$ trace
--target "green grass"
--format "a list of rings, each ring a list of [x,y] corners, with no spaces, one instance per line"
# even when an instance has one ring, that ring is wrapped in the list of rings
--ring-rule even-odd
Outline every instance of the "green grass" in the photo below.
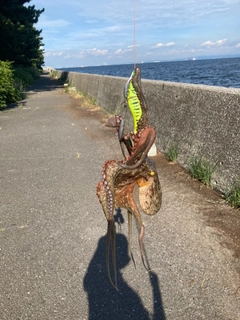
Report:
[[[57,72],[54,70],[52,70],[50,74],[51,74],[52,77],[56,78],[57,76]]]
[[[168,160],[172,162],[176,162],[178,157],[178,147],[175,143],[175,145],[172,145],[168,147],[168,150],[166,156]]]
[[[67,85],[68,86],[64,86],[64,92],[66,93],[70,93],[71,91],[71,86]]]
[[[207,160],[202,157],[196,157],[189,161],[189,165],[188,168],[190,174],[193,178],[197,179],[206,185],[211,186],[211,183],[212,177],[216,169],[217,164],[213,164]]]
[[[225,198],[228,203],[232,206],[236,208],[240,208],[240,181],[238,180],[233,183],[231,190],[227,193],[225,193]]]
[[[97,106],[96,99],[91,97],[90,97],[89,99],[91,104],[95,106],[96,104]]]
[[[69,84],[68,85],[64,87],[64,92],[67,93],[72,94],[77,97],[82,99],[82,103],[85,105],[88,105],[97,106],[97,104],[96,99],[79,90],[75,89],[77,88]]]

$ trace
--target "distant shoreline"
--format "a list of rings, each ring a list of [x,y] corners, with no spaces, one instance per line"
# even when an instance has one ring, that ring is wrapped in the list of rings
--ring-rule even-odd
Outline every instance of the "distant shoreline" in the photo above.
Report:
[[[200,59],[197,57],[193,57],[188,60],[176,61],[149,62],[137,64],[141,69],[142,73],[142,79],[153,80],[198,84],[231,88],[240,88],[240,79],[239,75],[240,57],[222,58]],[[55,70],[60,70],[72,72],[103,75],[110,76],[128,78],[133,70],[134,64],[119,64],[117,65],[108,65],[98,66],[61,68]]]
[[[240,53],[239,55],[225,56],[208,56],[206,57],[198,56],[187,58],[180,59],[166,60],[161,60],[147,61],[143,62],[143,61],[135,63],[138,65],[152,63],[180,62],[188,61],[205,60],[210,60],[227,59],[231,59],[240,58]],[[133,61],[130,63],[109,64],[91,65],[82,66],[84,65],[78,66],[80,67],[75,66],[67,67],[57,67],[54,69],[58,70],[62,70],[74,68],[82,68],[101,67],[115,66],[128,65],[134,65]],[[193,60],[194,57],[197,60]]]

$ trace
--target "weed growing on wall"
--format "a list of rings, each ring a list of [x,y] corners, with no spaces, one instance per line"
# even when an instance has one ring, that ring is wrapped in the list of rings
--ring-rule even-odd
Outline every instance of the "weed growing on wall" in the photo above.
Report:
[[[178,157],[178,147],[175,143],[175,145],[172,145],[168,147],[168,150],[166,155],[168,160],[172,162],[176,162]]]
[[[90,103],[95,106],[96,104],[97,106],[96,99],[91,97],[90,99]]]
[[[76,87],[69,85],[71,84],[66,83],[65,85],[64,83],[64,92],[67,93],[71,94],[77,98],[80,98],[83,105],[83,106],[87,106],[90,105],[95,106],[97,105],[96,100],[96,99],[90,96],[89,96],[85,93],[76,89]]]
[[[189,165],[188,168],[189,172],[192,177],[197,179],[203,183],[204,184],[210,186],[211,184],[212,177],[216,169],[217,164],[213,164],[211,163],[207,160],[202,157],[196,157],[189,161]]]
[[[227,202],[231,205],[236,208],[240,208],[240,182],[239,180],[234,182],[230,191],[231,192],[225,193],[225,198]]]
[[[57,72],[55,70],[51,70],[51,72],[50,73],[52,77],[57,78]]]

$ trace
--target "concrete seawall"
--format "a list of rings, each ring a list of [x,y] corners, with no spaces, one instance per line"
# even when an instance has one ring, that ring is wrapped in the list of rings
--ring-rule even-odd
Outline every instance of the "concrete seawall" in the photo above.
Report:
[[[200,85],[194,85],[161,81],[142,80],[142,85],[149,110],[149,114],[150,124],[154,126],[157,132],[156,146],[159,151],[166,153],[169,147],[177,144],[179,153],[178,162],[182,165],[186,167],[189,161],[196,156],[202,156],[214,164],[218,163],[213,180],[213,184],[218,190],[225,191],[236,179],[240,179],[240,89],[231,89],[219,87]],[[121,104],[123,100],[123,89],[126,82],[125,78],[95,75],[55,70],[57,77],[69,82],[72,85],[82,92],[96,99],[96,103],[103,109],[112,114],[120,113],[122,107]]]

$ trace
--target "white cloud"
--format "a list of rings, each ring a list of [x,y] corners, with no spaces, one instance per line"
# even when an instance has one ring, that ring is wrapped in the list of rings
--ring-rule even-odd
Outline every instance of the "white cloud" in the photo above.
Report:
[[[207,41],[201,44],[200,46],[205,47],[221,46],[222,45],[226,43],[227,39],[221,39],[223,40],[219,40],[215,42],[211,41]]]
[[[95,49],[90,49],[86,50],[87,53],[91,55],[98,56],[100,56],[108,54],[108,50],[104,49],[106,50],[102,50],[94,48]]]
[[[115,54],[118,55],[124,52],[123,51],[122,49],[119,49],[115,51]]]
[[[216,45],[219,46],[223,44],[228,40],[226,39],[222,39],[224,40],[220,40],[216,41]]]
[[[140,47],[140,45],[131,45],[126,48],[133,49],[136,47]]]
[[[208,18],[213,15],[223,12],[227,12],[233,6],[237,6],[239,0],[230,1],[222,0],[202,1],[201,5],[199,5],[199,1],[195,0],[181,0],[177,2],[174,0],[162,1],[164,0],[149,0],[147,1],[137,1],[136,11],[137,27],[146,22],[154,28],[155,25],[162,26],[185,25],[189,22],[195,23],[196,19],[200,19],[204,17]],[[105,21],[114,23],[118,21],[126,23],[132,23],[133,17],[133,2],[126,0],[119,1],[113,0],[103,1],[90,0],[86,1],[68,1],[68,3],[75,3],[75,5],[79,7],[79,15],[85,17],[89,17],[93,19],[101,17]]]
[[[62,56],[63,54],[63,52],[61,51],[45,51],[44,56],[47,57],[51,57]]]
[[[45,51],[44,56],[47,57],[62,57],[65,59],[82,59],[91,56],[103,56],[108,54],[108,50],[104,50],[93,48],[94,49],[90,49],[79,51],[75,51],[75,52],[71,50],[59,51]]]
[[[44,29],[45,28],[58,28],[65,27],[71,24],[70,22],[63,19],[52,19],[54,20],[48,19],[48,17],[44,15],[41,15],[39,20],[38,25],[37,23],[38,28]]]
[[[160,0],[137,1],[136,12],[136,38],[134,42],[133,4],[126,0],[117,1],[113,0],[104,1],[90,0],[86,1],[68,0],[66,9],[66,0],[34,0],[34,4],[39,8],[45,7],[45,12],[40,17],[37,28],[44,29],[42,33],[45,52],[46,61],[62,61],[63,66],[65,56],[73,59],[72,63],[81,59],[81,64],[88,65],[97,65],[105,61],[109,64],[124,62],[131,63],[133,59],[133,49],[137,54],[137,60],[142,61],[152,60],[183,58],[199,54],[204,55],[232,53],[238,55],[240,46],[239,37],[239,20],[240,0],[222,0],[202,1],[201,6],[197,0],[181,0],[177,2],[173,0],[164,1]],[[137,43],[135,48],[133,42]]]
[[[175,45],[175,43],[173,42],[168,42],[170,43],[162,44],[164,43],[159,43],[152,47],[151,46],[152,49],[164,47],[170,47]]]
[[[134,46],[128,46],[128,48],[126,49],[117,49],[115,52],[116,55],[124,54],[130,52],[132,52],[134,48]]]

